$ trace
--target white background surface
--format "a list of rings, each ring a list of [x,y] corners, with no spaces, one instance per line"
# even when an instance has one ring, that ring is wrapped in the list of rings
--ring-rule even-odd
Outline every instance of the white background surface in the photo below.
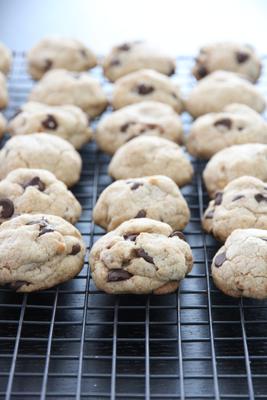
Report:
[[[235,40],[253,44],[262,53],[267,53],[267,0],[224,0],[220,1],[214,0],[164,0],[160,1],[154,0],[38,0],[0,0],[0,39],[13,49],[26,50],[42,37],[49,34],[57,34],[73,36],[81,39],[94,49],[98,54],[104,54],[114,44],[131,39],[145,39],[157,44],[174,54],[194,54],[200,45],[215,40]]]

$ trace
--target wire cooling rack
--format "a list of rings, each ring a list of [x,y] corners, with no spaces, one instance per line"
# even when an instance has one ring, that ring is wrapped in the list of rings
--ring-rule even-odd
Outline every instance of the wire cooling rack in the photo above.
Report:
[[[193,271],[182,283],[178,293],[162,296],[113,296],[98,292],[91,278],[87,258],[81,274],[71,281],[53,289],[28,295],[18,294],[0,287],[0,399],[122,399],[189,399],[243,399],[267,399],[267,301],[239,300],[225,296],[213,286],[209,271],[211,260],[218,247],[218,243],[202,232],[200,220],[208,198],[200,176],[205,164],[192,159],[195,170],[193,183],[181,189],[191,209],[191,220],[185,230],[186,239],[190,243],[195,259]],[[107,174],[109,157],[98,151],[93,142],[82,149],[83,167],[81,179],[73,191],[83,206],[83,212],[78,225],[88,248],[104,233],[91,219],[92,209],[100,193],[111,181]],[[14,65],[9,81],[10,104],[6,114],[9,118],[26,99],[32,84],[26,73],[24,53],[15,53]],[[188,90],[194,83],[189,71],[192,65],[192,57],[178,57],[178,75],[174,77]],[[112,88],[102,76],[99,67],[90,72],[99,78],[108,91]],[[260,87],[267,92],[266,75],[260,80]],[[190,118],[186,113],[183,117],[184,127],[188,130]]]

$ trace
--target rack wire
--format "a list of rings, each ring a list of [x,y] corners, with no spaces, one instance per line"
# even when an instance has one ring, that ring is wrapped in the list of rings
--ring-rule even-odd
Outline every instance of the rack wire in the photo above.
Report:
[[[126,399],[179,399],[183,400],[222,399],[267,399],[267,301],[241,300],[233,299],[224,295],[214,287],[209,270],[212,258],[218,247],[218,243],[202,231],[200,222],[202,214],[208,202],[208,197],[201,179],[204,163],[191,159],[195,168],[195,175],[192,184],[184,187],[182,191],[191,209],[191,220],[185,230],[186,239],[190,243],[194,256],[194,269],[182,283],[179,292],[163,296],[112,296],[98,291],[91,278],[87,258],[81,273],[75,279],[50,290],[27,295],[18,294],[0,287],[0,399]],[[81,150],[83,166],[81,179],[73,191],[83,206],[82,216],[77,225],[88,248],[105,232],[92,222],[92,209],[100,193],[111,181],[107,174],[109,157],[98,151],[94,143],[90,143]],[[14,53],[14,66],[9,79],[10,104],[6,114],[9,118],[25,100],[33,83],[26,74],[24,53]],[[189,90],[194,83],[190,75],[192,57],[177,57],[178,73],[174,78],[181,82],[185,90]],[[95,68],[91,73],[99,78],[108,92],[112,87],[101,75],[100,68]],[[190,125],[190,117],[185,114],[182,120],[187,131]],[[265,74],[260,82],[260,89],[267,91]]]

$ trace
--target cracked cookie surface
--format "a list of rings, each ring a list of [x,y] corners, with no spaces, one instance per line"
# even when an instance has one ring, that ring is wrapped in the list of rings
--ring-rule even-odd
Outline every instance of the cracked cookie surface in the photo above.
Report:
[[[17,168],[31,168],[46,169],[51,172],[54,173],[57,179],[61,180],[68,186],[72,186],[79,180],[82,162],[79,154],[69,142],[59,137],[44,133],[38,133],[36,134],[16,136],[7,141],[4,146],[0,151],[0,180],[6,177],[8,173]]]
[[[102,150],[110,154],[114,154],[117,149],[130,140],[138,136],[146,135],[157,136],[165,138],[181,144],[183,141],[183,128],[180,118],[174,110],[169,105],[153,101],[146,101],[126,106],[104,117],[97,126],[95,138],[98,145]]]
[[[148,100],[156,101],[170,105],[177,113],[181,113],[183,110],[183,104],[180,89],[178,85],[168,77],[155,71],[148,69],[141,70],[131,73],[117,80],[114,85],[112,99],[112,104],[115,110],[128,105]]]
[[[115,228],[123,222],[130,219],[144,217],[161,221],[169,224],[175,230],[183,230],[189,220],[190,214],[188,206],[181,192],[173,180],[163,175],[161,176],[153,176],[116,181],[107,187],[100,195],[93,212],[93,218],[96,223],[109,231]]]
[[[192,252],[189,245],[183,240],[181,232],[173,232],[172,228],[167,224],[157,221],[145,218],[133,219],[122,223],[119,227],[105,235],[96,242],[93,247],[90,254],[90,262],[93,278],[95,283],[98,288],[108,293],[122,293],[145,294],[151,293],[158,294],[163,294],[170,293],[176,290],[180,282],[192,268],[193,262]]]
[[[189,160],[187,159],[180,146],[173,142],[165,139],[154,136],[142,136],[134,139],[120,147],[114,155],[109,165],[108,171],[111,176],[116,179],[125,179],[146,176],[164,174],[172,179],[180,186],[187,184],[192,180],[193,172],[193,168]]]
[[[17,112],[15,116],[9,121],[7,130],[12,136],[30,134],[40,132],[46,132],[60,137],[70,142],[76,149],[80,149],[84,144],[91,140],[92,136],[92,130],[89,126],[88,116],[79,108],[73,105],[51,106],[36,102],[27,102]]]
[[[69,222],[73,223],[77,222],[81,213],[81,206],[74,196],[67,188],[65,184],[57,179],[53,173],[43,169],[37,169],[19,168],[9,173],[5,179],[0,182],[0,223],[5,221],[18,215],[26,213],[31,214],[42,213],[60,216]]]
[[[258,299],[262,299],[267,297],[267,231],[259,229],[236,229],[228,238],[225,243],[216,254],[212,263],[212,275],[215,285],[226,294],[235,297],[248,297]]]
[[[0,284],[8,287],[19,292],[30,292],[49,288],[66,281],[72,278],[79,273],[83,266],[85,251],[85,247],[80,232],[71,224],[59,217],[43,214],[29,215],[31,214],[24,214],[5,222],[0,227]]]

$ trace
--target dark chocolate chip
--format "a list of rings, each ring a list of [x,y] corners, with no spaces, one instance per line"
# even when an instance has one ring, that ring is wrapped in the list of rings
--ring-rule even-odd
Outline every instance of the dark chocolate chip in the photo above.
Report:
[[[240,199],[246,197],[243,195],[239,195],[235,196],[232,200],[232,201],[236,201]]]
[[[238,63],[243,63],[247,61],[250,57],[250,55],[246,53],[242,52],[237,52],[236,55],[236,59]]]
[[[133,190],[133,191],[139,188],[139,187],[145,185],[141,182],[133,182],[132,187],[131,185],[131,190]]]
[[[114,59],[110,61],[109,65],[112,66],[117,66],[121,64],[119,59]]]
[[[34,220],[27,223],[26,225],[30,225],[41,224],[43,226],[47,225],[49,223],[47,219],[43,218],[42,218],[38,220]]]
[[[131,124],[132,125],[136,124],[136,122],[129,121],[131,122],[128,122],[122,125],[120,129],[121,132],[126,132]]]
[[[142,258],[149,263],[154,264],[154,261],[152,257],[150,256],[149,255],[144,249],[140,248],[135,250],[136,257],[138,257]]]
[[[40,237],[41,236],[47,233],[55,232],[54,231],[54,230],[50,225],[46,225],[48,226],[43,227],[40,231],[38,236]]]
[[[223,194],[222,192],[218,192],[215,194],[215,198],[214,203],[216,205],[220,205],[222,202]]]
[[[214,210],[212,210],[210,211],[206,213],[205,213],[204,217],[207,219],[212,219],[214,215]]]
[[[26,183],[22,185],[24,189],[25,189],[30,186],[35,186],[37,187],[39,191],[43,192],[45,189],[45,185],[38,176],[36,176]]]
[[[215,259],[214,262],[215,266],[218,267],[222,266],[222,265],[226,259],[226,253],[224,252],[219,254],[218,254]]]
[[[171,94],[173,98],[177,99],[177,95],[173,92]]]
[[[117,47],[118,50],[121,51],[129,51],[131,47],[130,44],[126,43],[123,44]]]
[[[168,74],[168,76],[170,76],[174,74],[175,74],[175,72],[176,68],[174,67],[172,67]]]
[[[146,211],[142,209],[143,210],[140,210],[134,218],[145,218],[146,216]]]
[[[58,125],[58,124],[54,116],[50,114],[48,114],[46,119],[43,121],[42,122],[43,127],[47,129],[53,130],[57,129]]]
[[[259,203],[263,201],[267,201],[267,197],[260,193],[259,193],[254,196],[255,200]]]
[[[231,129],[232,125],[232,123],[231,119],[227,118],[222,118],[224,119],[221,119],[215,122],[214,125],[215,127],[219,126],[223,126],[227,128],[227,129]]]
[[[208,76],[208,73],[207,68],[203,66],[199,66],[199,67],[197,71],[197,76],[199,79],[204,78],[207,74]]]
[[[8,288],[16,291],[22,287],[22,286],[30,284],[28,283],[30,282],[20,280],[16,280],[18,281],[11,282],[4,285],[4,286]]]
[[[138,94],[142,95],[146,95],[151,93],[155,90],[153,86],[144,84],[140,84],[137,86],[137,90]]]
[[[72,250],[70,254],[68,255],[75,255],[79,253],[81,249],[81,248],[80,244],[75,244],[72,246]]]
[[[109,282],[113,282],[122,281],[130,279],[133,275],[127,271],[122,269],[112,269],[114,270],[110,270],[108,273],[107,281]]]
[[[80,54],[85,58],[87,58],[87,53],[85,49],[80,49]]]
[[[48,59],[45,59],[44,68],[43,66],[44,71],[48,71],[52,66],[53,64],[52,60]]]
[[[0,198],[0,208],[1,206],[0,217],[3,218],[9,218],[13,215],[14,211],[14,205],[12,201],[10,199],[6,198],[2,198],[1,200]]]
[[[239,126],[238,129],[240,131],[242,131],[244,128],[245,127]]]
[[[186,241],[184,234],[180,231],[174,231],[168,236],[170,237],[174,237],[176,236],[180,238],[181,240]]]
[[[267,238],[260,238],[261,240],[266,241],[267,241]]]
[[[137,237],[139,234],[132,233],[128,233],[128,234],[123,235],[124,240],[126,240],[135,241]]]

